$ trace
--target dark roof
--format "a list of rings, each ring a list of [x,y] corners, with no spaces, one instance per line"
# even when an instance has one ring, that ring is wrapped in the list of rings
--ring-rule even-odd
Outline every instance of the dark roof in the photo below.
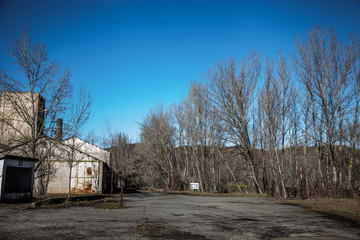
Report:
[[[0,159],[8,159],[15,160],[30,161],[37,161],[39,160],[35,158],[25,157],[20,156],[8,155],[2,155],[1,157],[0,155]]]

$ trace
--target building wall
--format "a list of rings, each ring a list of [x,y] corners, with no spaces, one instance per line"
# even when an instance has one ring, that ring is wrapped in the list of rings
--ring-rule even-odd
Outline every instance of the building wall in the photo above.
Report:
[[[2,186],[3,181],[4,171],[4,159],[3,159],[1,160],[0,161],[0,199],[2,199],[3,185]]]
[[[66,193],[68,192],[68,188],[69,170],[69,164],[65,161],[54,161],[53,163],[53,167],[55,172],[53,176],[51,178],[48,185],[47,192],[50,193]]]
[[[103,174],[102,178],[102,182],[101,187],[102,187],[101,192],[107,194],[111,193],[111,171],[108,165],[106,164],[102,164],[102,172]]]
[[[72,171],[71,186],[71,192],[76,193],[101,193],[101,189],[100,184],[99,177],[101,173],[99,165],[99,161],[88,161],[84,162],[77,162],[75,163]]]
[[[75,146],[78,150],[94,157],[98,159],[102,159],[104,161],[108,164],[110,163],[110,152],[94,145],[87,142],[79,138],[75,137],[74,138],[70,138],[63,141],[64,144],[70,146]]]
[[[103,162],[96,160],[91,161],[80,161],[74,162],[71,175],[71,193],[102,193]],[[51,179],[48,186],[48,193],[68,193],[69,184],[69,176],[70,172],[69,167],[69,163],[65,161],[54,161],[53,168],[54,166],[55,173]]]
[[[52,159],[55,172],[54,176],[51,179],[48,186],[48,193],[68,193],[69,174],[70,174],[68,161],[74,160],[73,163],[73,167],[71,173],[71,193],[102,193],[103,189],[103,184],[105,184],[109,181],[104,181],[104,171],[108,169],[103,167],[106,165],[110,158],[110,153],[107,151],[101,148],[91,144],[79,138],[74,138],[66,139],[60,143],[54,141],[52,144],[54,159]]]
[[[14,140],[21,141],[25,138],[31,136],[31,129],[36,128],[39,132],[44,119],[45,100],[37,93],[15,92],[1,92],[0,113],[0,143],[7,145],[11,145]],[[30,124],[24,119],[34,119],[36,124]]]

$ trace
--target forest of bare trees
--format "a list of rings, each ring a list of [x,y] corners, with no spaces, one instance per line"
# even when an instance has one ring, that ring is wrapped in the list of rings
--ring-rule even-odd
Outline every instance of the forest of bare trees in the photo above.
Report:
[[[249,52],[248,57],[237,61],[233,58],[219,62],[210,68],[204,81],[192,82],[187,96],[180,103],[167,107],[160,104],[149,112],[141,124],[141,135],[137,150],[144,160],[142,164],[146,164],[141,181],[141,185],[169,189],[189,189],[189,182],[199,182],[201,191],[211,192],[250,191],[285,197],[300,195],[304,197],[312,195],[359,194],[360,180],[359,139],[360,55],[360,41],[355,35],[349,36],[346,42],[339,39],[332,28],[326,29],[316,26],[308,31],[306,36],[297,36],[295,43],[296,50],[290,62],[281,54],[274,61],[254,52]]]

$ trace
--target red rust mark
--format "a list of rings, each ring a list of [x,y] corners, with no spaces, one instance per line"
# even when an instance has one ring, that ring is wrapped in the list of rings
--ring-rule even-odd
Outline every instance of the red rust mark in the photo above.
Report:
[[[83,190],[91,190],[92,186],[92,182],[90,181],[86,181],[85,185],[85,189]]]

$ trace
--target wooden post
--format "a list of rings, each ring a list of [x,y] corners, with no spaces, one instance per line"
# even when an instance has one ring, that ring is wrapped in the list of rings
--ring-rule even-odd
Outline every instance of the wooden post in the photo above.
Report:
[[[113,175],[114,175],[112,170],[111,179],[111,197],[113,197]]]
[[[123,206],[123,186],[121,186],[121,209]]]

